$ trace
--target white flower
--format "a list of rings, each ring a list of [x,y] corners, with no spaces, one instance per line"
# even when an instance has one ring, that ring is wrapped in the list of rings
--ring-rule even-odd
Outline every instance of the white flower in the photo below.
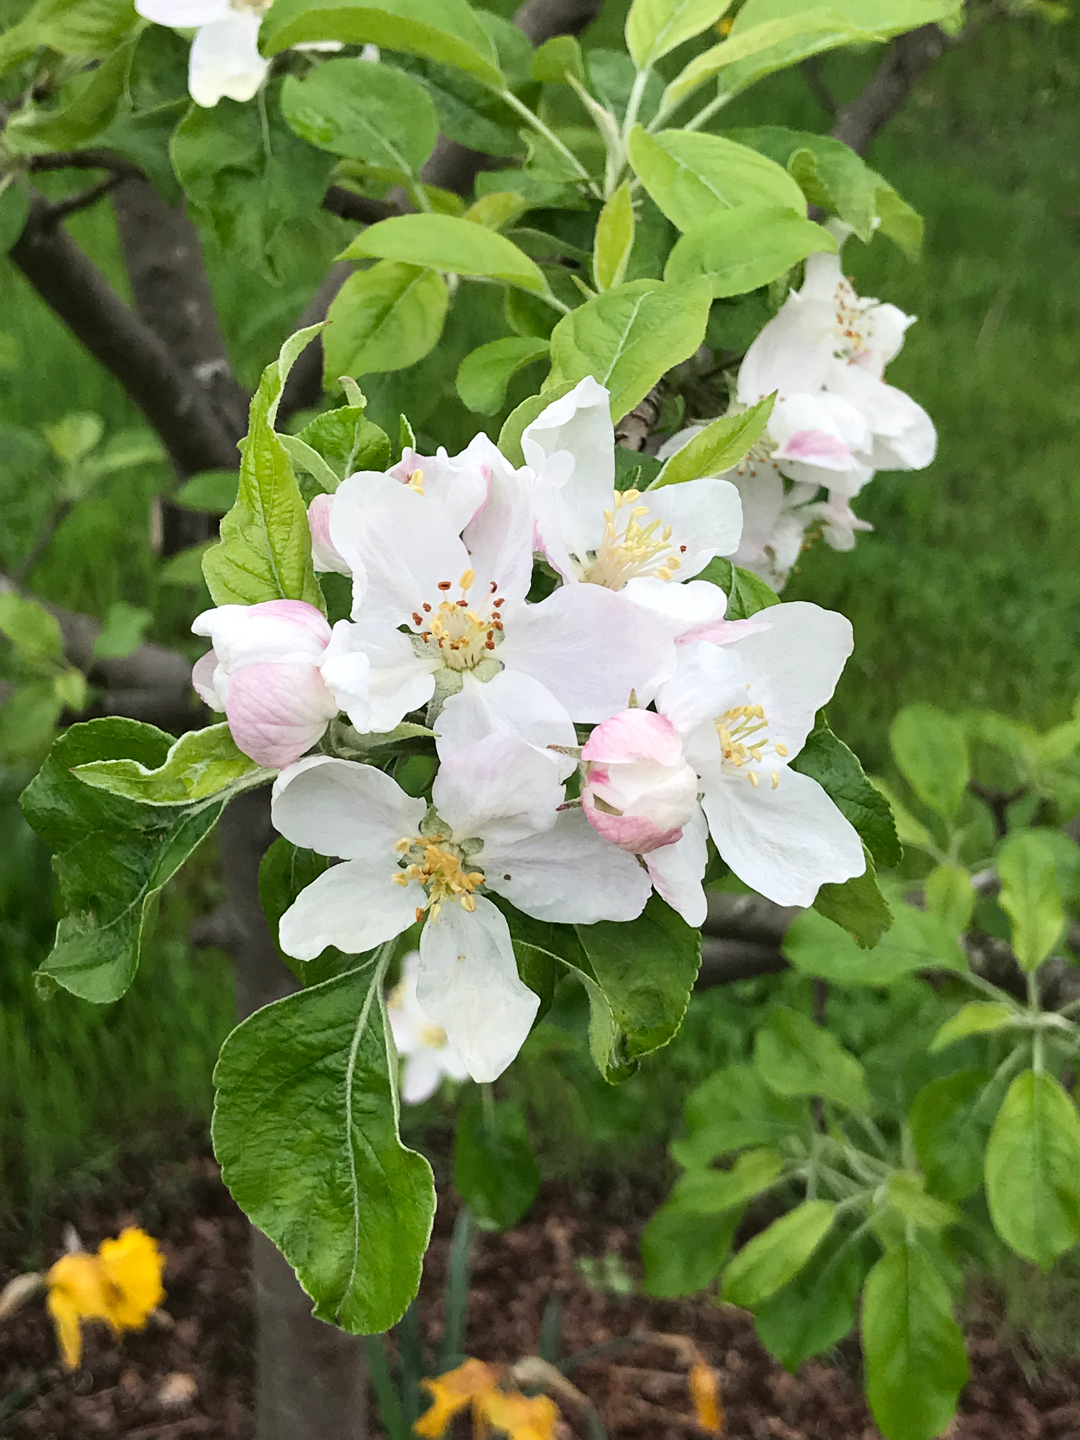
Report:
[[[349,577],[352,573],[347,563],[334,547],[329,534],[329,519],[334,497],[327,492],[314,496],[307,509],[309,527],[311,532],[313,566],[317,573],[335,572]]]
[[[366,718],[369,659],[356,649],[356,628],[344,620],[332,628],[318,609],[302,601],[276,600],[248,606],[227,605],[202,612],[191,625],[193,633],[211,638],[213,648],[196,663],[192,677],[194,688],[211,708],[225,712],[235,742],[242,751],[266,767],[279,768],[293,762],[321,738],[331,720],[341,710],[347,711],[354,724]]]
[[[645,854],[678,841],[697,809],[698,783],[694,770],[686,763],[680,735],[663,715],[634,707],[596,726],[580,754],[585,771],[581,797],[586,818],[597,832],[612,843],[632,853]]]
[[[399,462],[386,472],[441,508],[452,528],[460,534],[474,518],[487,500],[490,486],[490,466],[480,459],[481,447],[474,444],[458,455],[451,458],[442,446],[435,456],[422,456],[409,447],[405,449]]]
[[[549,405],[522,433],[521,444],[532,492],[537,543],[548,561],[568,585],[581,582],[619,591],[676,637],[685,630],[721,618],[724,600],[714,585],[691,580],[716,556],[734,553],[740,539],[741,508],[737,491],[724,479],[713,477],[666,486],[647,492],[615,490],[614,439],[607,389],[587,377],[565,396]]]
[[[772,606],[767,613],[768,626],[725,647],[701,643],[682,647],[677,676],[659,692],[657,708],[682,738],[684,754],[698,776],[705,822],[720,855],[738,878],[765,897],[783,905],[810,906],[821,884],[840,882],[864,873],[865,859],[860,837],[819,784],[790,767],[812,728],[817,710],[830,698],[852,645],[851,626],[843,616],[805,602]],[[687,824],[678,843],[650,851],[645,860],[656,890],[692,924],[700,924],[706,911],[701,883],[706,861],[704,825]]]
[[[402,1099],[408,1104],[419,1103],[434,1094],[444,1076],[460,1081],[467,1078],[468,1072],[461,1058],[450,1044],[444,1031],[432,1022],[417,1000],[416,991],[420,962],[419,952],[411,951],[403,958],[401,979],[387,997],[387,1011],[396,1048],[404,1061],[401,1091]]]
[[[390,730],[408,713],[438,696],[447,728],[454,726],[453,705],[482,702],[466,693],[486,685],[510,686],[510,674],[542,687],[572,721],[597,722],[625,706],[632,689],[646,702],[674,671],[674,646],[663,630],[621,596],[595,586],[562,587],[537,605],[524,601],[532,579],[532,540],[528,494],[508,467],[492,469],[487,500],[461,537],[445,509],[389,475],[351,476],[335,494],[329,528],[334,547],[353,571],[358,642],[371,661],[369,730]]]
[[[641,912],[649,891],[648,878],[632,857],[601,840],[579,811],[557,811],[564,792],[551,762],[515,736],[494,736],[443,761],[434,783],[432,813],[375,767],[324,757],[307,758],[284,772],[275,783],[272,807],[274,826],[295,844],[344,859],[302,891],[280,922],[280,944],[297,958],[314,958],[328,945],[359,954],[394,938],[418,919],[427,917],[421,935],[417,998],[422,1008],[446,1033],[474,1080],[491,1081],[511,1062],[526,1037],[539,1004],[536,996],[519,979],[507,921],[485,892],[499,893],[518,909],[538,919],[570,923],[633,919]]]

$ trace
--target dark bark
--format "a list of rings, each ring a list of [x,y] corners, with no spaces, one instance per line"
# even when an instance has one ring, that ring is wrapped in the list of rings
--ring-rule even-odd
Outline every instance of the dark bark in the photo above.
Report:
[[[870,81],[853,101],[839,109],[831,134],[848,145],[860,155],[864,155],[874,137],[905,103],[914,85],[941,55],[949,43],[943,31],[936,25],[927,25],[899,37],[893,41]]]

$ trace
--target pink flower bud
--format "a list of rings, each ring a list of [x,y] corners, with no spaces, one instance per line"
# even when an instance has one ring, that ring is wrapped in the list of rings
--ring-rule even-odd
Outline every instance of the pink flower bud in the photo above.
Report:
[[[314,497],[308,508],[308,519],[312,540],[312,557],[315,570],[320,573],[333,572],[351,576],[350,567],[331,541],[329,528],[330,514],[334,496],[330,494],[321,494]]]
[[[595,727],[581,755],[587,769],[582,795],[584,813],[595,830],[618,847],[641,855],[679,840],[697,805],[698,777],[684,758],[681,737],[665,717],[644,709],[628,709]]]

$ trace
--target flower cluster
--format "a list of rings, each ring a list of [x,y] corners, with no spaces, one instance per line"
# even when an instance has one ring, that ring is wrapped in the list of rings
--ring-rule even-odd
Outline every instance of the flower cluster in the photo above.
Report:
[[[292,843],[340,860],[298,895],[280,922],[280,944],[290,955],[310,960],[332,945],[349,954],[369,953],[422,921],[417,965],[407,973],[396,1030],[413,1062],[409,1097],[430,1089],[459,1062],[473,1079],[492,1080],[514,1059],[540,1003],[518,974],[508,916],[579,925],[636,919],[654,890],[695,927],[704,920],[708,836],[733,873],[781,904],[811,904],[820,885],[863,873],[860,838],[818,783],[791,768],[853,645],[846,619],[806,603],[776,605],[748,620],[726,620],[726,594],[699,574],[715,556],[736,553],[741,533],[740,492],[730,481],[712,476],[643,492],[617,490],[608,391],[589,378],[546,408],[521,436],[524,465],[515,468],[483,434],[458,456],[406,454],[388,473],[358,472],[311,509],[317,564],[351,576],[352,614],[332,627],[313,607],[289,600],[209,611],[194,623],[215,647],[195,668],[202,697],[225,712],[239,747],[279,773],[271,802],[274,825]],[[433,729],[439,765],[427,799],[409,794],[387,770],[327,753],[306,755],[342,708],[358,732],[388,734],[410,716]],[[426,1065],[415,1032],[429,1026]]]
[[[904,392],[884,382],[884,368],[900,351],[906,330],[914,319],[890,304],[860,297],[842,272],[840,256],[821,253],[806,260],[805,280],[751,344],[738,373],[734,409],[742,410],[772,394],[776,395],[766,435],[743,461],[726,475],[742,495],[744,527],[735,562],[758,573],[777,589],[782,588],[804,544],[805,533],[814,526],[833,549],[851,550],[857,531],[872,528],[852,512],[851,502],[878,470],[921,470],[935,458],[936,432],[928,414]],[[680,432],[659,451],[662,458],[680,448],[703,424]],[[841,243],[851,230],[839,221],[827,222]]]

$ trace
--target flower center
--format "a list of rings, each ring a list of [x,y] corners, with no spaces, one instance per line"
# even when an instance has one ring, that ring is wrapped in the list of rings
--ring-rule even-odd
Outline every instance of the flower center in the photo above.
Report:
[[[672,528],[659,519],[644,523],[651,512],[647,504],[638,504],[640,492],[634,489],[614,493],[613,509],[604,511],[605,526],[600,546],[585,568],[584,581],[620,591],[631,578],[650,575],[670,582],[681,565],[686,545],[672,546]]]
[[[262,16],[269,8],[272,0],[230,0],[231,8],[240,12],[249,11]]]
[[[466,871],[462,864],[464,852],[440,833],[430,836],[419,835],[402,837],[394,847],[400,857],[399,868],[393,875],[394,882],[404,887],[414,880],[428,892],[425,904],[417,907],[416,918],[419,922],[426,909],[434,923],[444,903],[457,901],[469,913],[476,910],[475,890],[485,881],[482,871]]]
[[[869,323],[868,313],[875,305],[876,301],[860,298],[846,279],[840,278],[834,296],[836,311],[835,335],[838,343],[837,355],[851,362],[868,350],[874,327]]]
[[[759,704],[747,704],[729,709],[714,721],[720,744],[723,764],[729,773],[744,773],[755,788],[760,782],[758,766],[764,767],[770,754],[785,760],[789,752],[785,744],[771,742],[767,735],[768,723],[763,706]],[[779,770],[771,770],[770,775],[772,788],[777,789],[780,779]]]
[[[419,630],[419,638],[427,654],[433,652],[441,665],[456,671],[472,670],[490,658],[502,636],[503,624],[499,613],[505,601],[498,595],[496,582],[491,582],[490,593],[481,600],[475,601],[468,596],[475,583],[475,572],[470,569],[463,573],[458,583],[460,598],[453,600],[446,598],[453,589],[453,582],[446,580],[438,582],[438,589],[445,596],[435,605],[424,602],[421,612],[414,612],[411,618]]]

